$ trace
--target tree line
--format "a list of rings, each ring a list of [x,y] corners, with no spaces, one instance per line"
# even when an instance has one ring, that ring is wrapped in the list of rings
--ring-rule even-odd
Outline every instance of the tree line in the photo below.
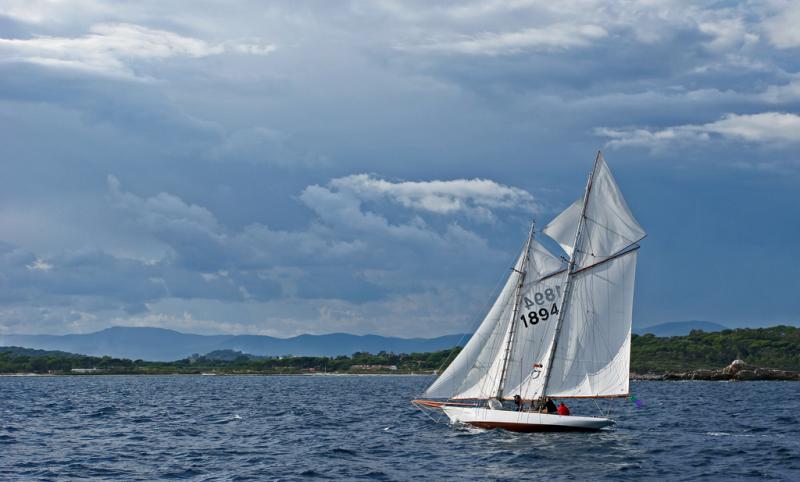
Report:
[[[96,369],[98,373],[139,374],[203,373],[207,372],[228,373],[292,374],[299,373],[428,373],[442,369],[460,352],[459,348],[427,353],[398,354],[383,352],[376,354],[359,352],[349,356],[325,357],[302,356],[266,357],[249,355],[230,350],[223,350],[170,362],[160,362],[107,357],[99,357],[15,347],[0,347],[0,373],[73,373],[74,369]],[[800,329],[789,326],[777,326],[768,328],[727,330],[709,333],[697,330],[686,336],[656,337],[652,334],[632,335],[631,370],[638,373],[661,373],[669,371],[722,368],[737,358],[760,367],[800,371]]]
[[[163,362],[125,359],[106,356],[101,357],[80,355],[62,352],[38,350],[16,347],[0,347],[0,373],[75,373],[74,370],[87,370],[96,369],[96,373],[135,374],[163,374],[182,373],[186,374],[215,373],[253,373],[276,374],[317,373],[394,373],[431,372],[445,365],[456,356],[461,349],[457,347],[448,350],[426,353],[398,354],[383,352],[376,354],[357,352],[350,356],[323,357],[303,356],[261,357],[228,350],[223,350],[204,355],[196,355],[172,362]]]

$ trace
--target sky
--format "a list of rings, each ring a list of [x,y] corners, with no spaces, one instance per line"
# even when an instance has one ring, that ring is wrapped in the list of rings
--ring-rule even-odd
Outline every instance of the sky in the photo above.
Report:
[[[84,333],[116,325],[161,327],[202,334],[228,333],[285,336],[339,332],[419,337],[468,332],[479,322],[523,244],[531,218],[541,227],[580,195],[597,150],[601,148],[636,217],[648,233],[639,254],[633,327],[683,320],[710,320],[732,327],[800,322],[800,47],[800,3],[789,1],[405,1],[112,1],[0,0],[0,334]]]

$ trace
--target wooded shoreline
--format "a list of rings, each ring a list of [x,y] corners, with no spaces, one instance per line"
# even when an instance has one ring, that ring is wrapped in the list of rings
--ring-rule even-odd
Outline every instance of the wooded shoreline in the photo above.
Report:
[[[459,352],[459,347],[431,353],[398,354],[382,352],[375,354],[360,352],[349,356],[327,357],[297,356],[265,357],[246,354],[231,350],[223,350],[169,362],[161,362],[90,356],[17,347],[0,347],[0,374],[100,375],[169,375],[174,374],[197,375],[302,375],[325,374],[373,375],[377,374],[400,375],[420,374],[429,375],[440,373]],[[687,336],[669,337],[656,337],[652,335],[633,335],[631,339],[631,378],[635,380],[800,380],[800,329],[788,326],[776,326],[768,328],[727,330],[709,333],[695,330]]]

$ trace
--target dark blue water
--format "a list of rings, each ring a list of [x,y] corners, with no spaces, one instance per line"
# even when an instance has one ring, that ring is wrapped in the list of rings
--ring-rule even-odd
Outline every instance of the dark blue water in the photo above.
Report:
[[[219,480],[376,479],[480,480],[649,479],[687,480],[708,479],[800,479],[800,384],[788,382],[639,382],[631,386],[642,407],[624,399],[611,402],[618,425],[612,430],[598,433],[530,434],[457,429],[432,422],[408,403],[432,380],[428,377],[316,377],[88,376],[84,377],[0,377],[0,480],[81,478],[134,480],[173,479]],[[573,413],[599,414],[592,401],[579,406],[573,403]]]

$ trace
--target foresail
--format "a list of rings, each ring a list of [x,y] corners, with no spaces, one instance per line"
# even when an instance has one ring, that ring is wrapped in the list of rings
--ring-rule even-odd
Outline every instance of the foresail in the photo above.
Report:
[[[522,263],[525,255],[523,251],[514,265],[516,271],[512,271],[498,297],[482,322],[463,349],[447,368],[422,395],[429,398],[484,398],[492,387],[485,387],[490,370],[497,371],[497,358],[508,330],[519,271],[523,269]],[[488,391],[482,394],[481,389]],[[495,380],[499,377],[494,375]]]
[[[618,253],[642,239],[646,233],[633,216],[608,166],[601,155],[598,155],[597,163],[592,180],[585,212],[585,224],[576,245],[576,253],[574,253],[575,269],[585,268],[608,258]]]
[[[424,396],[434,398],[484,399],[494,396],[502,382],[503,355],[509,336],[515,336],[505,379],[506,391],[510,388],[518,389],[521,380],[530,374],[520,374],[519,363],[526,356],[525,351],[532,348],[540,349],[540,344],[547,348],[551,342],[552,334],[545,330],[538,329],[525,333],[521,331],[522,322],[517,322],[513,333],[509,331],[512,315],[514,311],[515,291],[520,272],[524,270],[527,281],[523,286],[520,313],[528,313],[527,304],[543,305],[557,298],[556,285],[565,272],[562,260],[554,256],[535,240],[531,240],[527,265],[521,266],[526,254],[521,254],[501,293],[489,313],[460,354],[434,383],[429,387]],[[549,277],[546,285],[538,282],[542,277]],[[550,336],[549,340],[540,341],[541,336]]]
[[[517,333],[507,376],[504,398],[511,398],[515,395],[520,395],[523,399],[528,400],[541,397],[544,378],[544,366],[548,361],[553,342],[558,314],[560,310],[561,296],[566,278],[566,270],[560,272],[525,286],[523,301],[519,310],[519,319],[515,327]]]
[[[630,340],[633,299],[637,251],[634,250],[574,274],[572,281],[572,295],[566,310],[562,315],[561,329],[546,391],[546,396],[559,397],[586,397],[627,395],[629,386]]]

